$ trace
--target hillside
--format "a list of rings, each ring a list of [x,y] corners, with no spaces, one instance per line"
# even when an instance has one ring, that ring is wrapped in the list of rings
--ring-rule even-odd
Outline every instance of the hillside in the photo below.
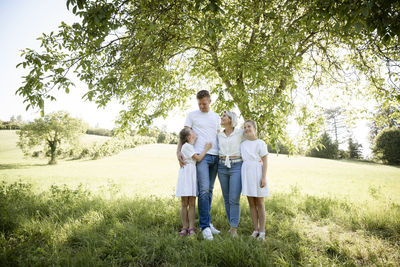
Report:
[[[33,183],[37,190],[44,190],[53,184],[66,184],[74,187],[80,184],[84,184],[92,190],[96,191],[109,185],[119,188],[122,193],[130,195],[134,194],[145,195],[170,196],[174,194],[178,165],[175,159],[175,145],[157,144],[139,146],[133,149],[126,150],[117,155],[96,160],[72,160],[60,161],[56,166],[47,166],[47,159],[40,159],[24,158],[22,152],[16,147],[17,137],[14,131],[0,131],[0,179],[8,182],[12,182],[20,180]],[[400,203],[400,168],[396,167],[363,162],[332,160],[314,158],[269,154],[268,181],[272,193],[298,191],[304,194],[319,196],[327,196],[346,199],[356,202],[379,198],[380,202],[388,202]],[[101,141],[108,138],[90,135],[85,135],[85,142]],[[215,193],[220,194],[219,184],[217,180]]]

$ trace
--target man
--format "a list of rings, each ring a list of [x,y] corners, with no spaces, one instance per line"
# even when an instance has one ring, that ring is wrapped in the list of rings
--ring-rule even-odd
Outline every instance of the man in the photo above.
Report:
[[[197,93],[197,98],[199,109],[188,114],[184,126],[192,129],[198,137],[194,147],[196,153],[200,154],[203,150],[206,143],[213,143],[212,147],[201,161],[196,164],[196,169],[198,184],[198,189],[199,193],[198,200],[199,225],[201,229],[204,239],[209,240],[213,240],[213,234],[219,234],[219,231],[212,226],[211,221],[211,217],[210,213],[214,184],[217,173],[218,163],[218,152],[217,135],[220,129],[220,117],[214,112],[210,111],[211,96],[207,90],[202,90]],[[183,157],[180,151],[182,146],[181,142],[179,141],[177,149],[177,155],[180,165],[184,165]]]

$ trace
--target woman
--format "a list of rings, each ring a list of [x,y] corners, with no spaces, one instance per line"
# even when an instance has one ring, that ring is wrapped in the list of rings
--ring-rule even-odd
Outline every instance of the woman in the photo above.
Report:
[[[221,124],[225,129],[218,134],[219,150],[219,154],[218,177],[220,182],[224,200],[226,213],[230,226],[230,232],[233,237],[237,237],[237,230],[240,218],[240,205],[241,183],[241,171],[242,161],[240,151],[240,145],[244,138],[242,129],[236,128],[237,122],[237,117],[234,112],[226,111],[221,118]]]

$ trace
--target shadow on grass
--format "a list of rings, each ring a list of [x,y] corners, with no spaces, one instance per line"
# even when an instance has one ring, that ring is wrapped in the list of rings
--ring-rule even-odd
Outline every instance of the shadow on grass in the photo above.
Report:
[[[86,266],[188,266],[356,265],[357,262],[337,246],[321,245],[317,250],[312,243],[294,223],[304,202],[298,201],[297,194],[279,194],[266,201],[267,227],[266,228],[267,239],[262,243],[249,236],[253,229],[246,200],[242,199],[239,238],[231,238],[228,232],[229,226],[225,215],[223,200],[217,197],[213,200],[213,224],[223,232],[220,236],[216,236],[213,242],[204,241],[197,227],[198,234],[192,238],[177,236],[182,223],[180,221],[180,202],[178,198],[157,198],[157,197],[139,198],[119,198],[117,195],[110,200],[94,195],[80,186],[75,191],[64,186],[53,186],[47,191],[40,194],[34,194],[30,185],[24,183],[7,184],[4,182],[0,184],[0,266],[48,265],[70,266],[86,265]],[[308,200],[304,212],[315,214],[315,219],[318,219],[321,211],[331,204],[326,201],[322,203],[318,199]],[[326,220],[330,213],[322,211]]]
[[[0,170],[13,169],[25,169],[33,167],[43,166],[47,166],[49,164],[45,163],[32,164],[14,163],[10,163],[12,164],[0,164]]]
[[[373,166],[384,166],[396,168],[400,168],[400,166],[398,165],[393,165],[380,163],[372,161],[364,160],[346,159],[338,159],[338,161],[343,162],[356,164],[360,165]]]

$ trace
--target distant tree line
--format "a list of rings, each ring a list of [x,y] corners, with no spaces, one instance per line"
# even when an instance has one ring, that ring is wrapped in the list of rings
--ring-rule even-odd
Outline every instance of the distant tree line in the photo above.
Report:
[[[130,131],[130,136],[137,136],[135,135],[153,137],[156,139],[155,143],[173,144],[177,144],[178,142],[178,137],[177,133],[170,133],[163,129],[159,129],[158,127],[152,127],[154,128],[150,128],[147,132],[141,132],[139,133],[135,131]],[[116,132],[116,129],[108,130],[110,129],[98,128],[89,128],[86,130],[86,134],[111,137],[115,136]]]
[[[351,137],[348,138],[347,143],[347,150],[339,149],[339,143],[333,140],[327,132],[324,132],[319,139],[320,143],[317,147],[313,148],[306,152],[306,156],[323,158],[332,159],[362,159],[362,145],[358,143]]]
[[[363,159],[362,154],[362,145],[357,142],[351,135],[344,122],[344,108],[329,109],[324,112],[326,123],[325,131],[322,132],[319,137],[319,142],[317,146],[304,151],[298,151],[298,153],[306,156],[333,159],[354,159],[358,160]],[[369,137],[373,154],[372,160],[386,164],[400,165],[400,112],[398,108],[392,107],[380,106],[374,116],[369,125],[370,128]],[[60,155],[66,153],[75,158],[89,157],[96,158],[118,153],[121,149],[125,149],[136,145],[152,143],[177,144],[178,136],[176,133],[170,133],[163,129],[157,127],[153,127],[144,132],[131,131],[129,135],[134,138],[130,142],[111,141],[104,145],[93,148],[84,147],[74,148],[68,151],[64,150],[62,154],[60,149],[56,149],[51,153],[52,149],[46,149],[40,152],[34,151],[33,156],[38,156],[44,153],[51,158],[55,159],[56,152]],[[22,116],[12,116],[9,121],[0,121],[0,130],[20,130],[28,132],[33,122],[27,122],[23,120]],[[116,129],[107,129],[96,127],[94,128],[84,128],[85,134],[113,137],[117,137]],[[288,146],[280,143],[268,144],[268,150],[271,153],[284,154],[290,154],[290,150]],[[347,144],[347,149],[339,149],[339,144]],[[31,141],[32,145],[40,141]],[[55,121],[49,119],[49,123]],[[28,141],[24,147],[28,147]],[[117,146],[119,149],[112,148]]]
[[[11,116],[10,120],[8,121],[1,121],[0,119],[0,130],[19,130],[26,123],[23,119],[21,115],[17,115],[19,116]]]
[[[400,165],[400,111],[398,107],[381,105],[377,110],[369,124],[370,129],[369,138],[373,154],[372,160],[386,164],[396,165]],[[326,127],[324,132],[319,136],[319,145],[306,152],[306,156],[334,159],[362,159],[362,154],[361,152],[362,146],[352,137],[350,132],[343,123],[343,114],[345,110],[342,108],[333,108],[325,111],[326,119],[328,127]],[[347,143],[347,150],[339,149],[339,144],[343,143],[343,137],[340,141],[337,134],[340,130],[342,134],[348,132]]]

